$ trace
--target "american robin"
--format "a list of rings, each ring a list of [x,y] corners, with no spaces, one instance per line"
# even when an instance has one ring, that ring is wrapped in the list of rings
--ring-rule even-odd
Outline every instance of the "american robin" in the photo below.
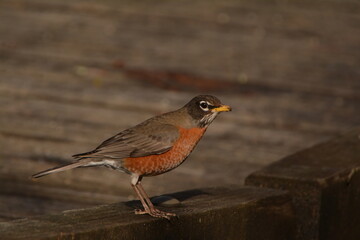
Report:
[[[76,162],[63,166],[52,168],[38,173],[32,176],[34,178],[79,167],[83,167],[104,166],[125,172],[131,176],[131,184],[139,198],[145,210],[135,210],[135,214],[148,214],[154,217],[162,217],[168,219],[176,214],[161,211],[155,208],[141,185],[141,181],[144,176],[155,176],[169,171],[179,166],[188,156],[202,137],[209,125],[220,112],[232,111],[230,107],[222,104],[218,98],[210,95],[200,95],[194,98],[183,107],[175,111],[169,112],[149,119],[131,128],[127,129],[104,141],[95,149],[89,152],[73,155],[76,160]]]

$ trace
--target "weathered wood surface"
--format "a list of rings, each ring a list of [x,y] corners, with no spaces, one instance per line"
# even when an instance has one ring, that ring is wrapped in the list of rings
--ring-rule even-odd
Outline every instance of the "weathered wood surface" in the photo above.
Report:
[[[217,2],[199,1],[192,2],[170,1],[155,4],[145,1],[45,1],[1,0],[0,5],[0,220],[6,220],[47,213],[55,213],[62,210],[120,201],[134,198],[128,176],[106,169],[79,169],[47,177],[33,183],[27,178],[33,173],[71,160],[72,154],[90,150],[106,138],[151,116],[180,107],[195,95],[204,92],[213,93],[235,109],[232,113],[221,115],[210,128],[197,148],[183,165],[170,173],[144,180],[145,187],[151,195],[173,192],[196,187],[242,184],[245,177],[251,172],[284,156],[350,129],[360,123],[360,69],[358,65],[360,61],[359,45],[360,39],[360,3],[355,1],[221,1]]]
[[[176,206],[172,206],[172,211],[177,213],[177,217],[168,220],[136,215],[132,212],[138,206],[136,201],[99,206],[91,208],[67,211],[59,214],[35,217],[7,222],[0,222],[0,239],[35,240],[54,239],[58,240],[67,239],[95,239],[99,240],[126,239],[152,239],[156,240],[163,239],[207,239],[252,240],[265,239],[288,240],[294,239],[295,231],[295,218],[290,196],[284,191],[246,187],[229,189],[223,188],[193,190],[172,194],[182,202]]]
[[[298,220],[297,233],[297,239],[315,240],[318,239],[335,240],[340,239],[358,239],[360,235],[360,207],[358,203],[360,202],[360,128],[357,128],[342,136],[320,144],[288,156],[281,160],[271,164],[253,173],[246,178],[245,183],[247,185],[284,190],[289,191],[292,196],[296,214]]]

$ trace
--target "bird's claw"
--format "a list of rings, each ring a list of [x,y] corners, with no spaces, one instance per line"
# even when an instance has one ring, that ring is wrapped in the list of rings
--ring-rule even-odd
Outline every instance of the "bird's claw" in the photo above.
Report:
[[[137,209],[135,210],[135,214],[143,215],[144,214],[148,214],[153,217],[161,218],[165,218],[169,220],[170,220],[170,217],[172,217],[176,216],[176,214],[167,212],[161,211],[158,209],[155,208],[147,210]]]

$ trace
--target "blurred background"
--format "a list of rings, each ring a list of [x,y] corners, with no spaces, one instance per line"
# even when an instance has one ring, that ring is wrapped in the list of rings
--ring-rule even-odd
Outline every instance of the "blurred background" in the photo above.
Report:
[[[0,0],[0,222],[40,214],[54,213],[64,210],[135,199],[128,175],[104,168],[79,169],[52,175],[32,182],[29,177],[36,172],[72,161],[71,155],[91,150],[107,138],[152,116],[180,108],[197,94],[212,94],[233,107],[233,112],[220,115],[209,128],[204,138],[186,162],[178,168],[161,176],[143,179],[144,187],[151,196],[190,189],[215,186],[240,186],[248,174],[290,154],[346,132],[360,124],[360,1],[328,0],[321,1],[299,0],[184,1],[52,0]]]

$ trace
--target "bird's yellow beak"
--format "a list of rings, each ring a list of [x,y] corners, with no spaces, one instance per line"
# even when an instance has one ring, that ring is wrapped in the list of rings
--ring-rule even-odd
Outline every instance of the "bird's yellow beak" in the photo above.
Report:
[[[218,107],[217,107],[211,110],[214,112],[226,112],[231,111],[231,107],[227,105],[222,105]]]

